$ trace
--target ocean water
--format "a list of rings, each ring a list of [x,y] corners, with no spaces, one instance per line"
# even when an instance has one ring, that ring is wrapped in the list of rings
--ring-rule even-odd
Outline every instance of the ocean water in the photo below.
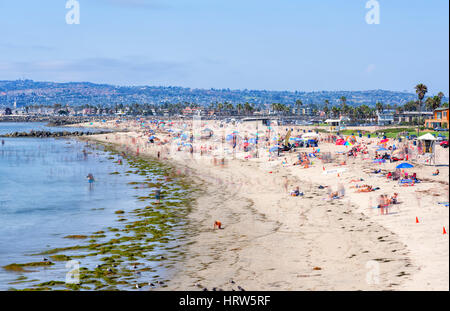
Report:
[[[123,160],[123,165],[119,165],[115,162],[121,157],[72,139],[3,138],[5,144],[0,143],[0,290],[29,288],[45,281],[57,281],[64,282],[69,269],[65,267],[66,262],[55,262],[54,266],[33,268],[33,272],[26,273],[6,270],[1,267],[14,263],[41,262],[45,256],[41,255],[34,255],[50,249],[65,247],[86,243],[85,241],[75,241],[64,237],[70,235],[83,235],[90,236],[95,232],[114,227],[120,230],[126,225],[118,222],[118,216],[115,211],[122,210],[126,212],[144,208],[151,200],[138,200],[137,197],[149,196],[154,189],[142,186],[132,186],[142,182],[160,180],[164,178],[163,173],[154,172],[145,176],[128,173],[133,169],[127,161]],[[44,124],[0,123],[0,133],[46,129]],[[147,274],[145,281],[151,281],[152,277],[164,275],[164,265],[160,262],[149,262],[142,260],[143,264],[152,269],[153,275]],[[99,262],[98,257],[90,256],[79,259],[81,267],[91,268]],[[179,194],[184,191],[174,182],[164,185],[172,193]],[[86,175],[93,174],[95,181],[91,186],[87,181]],[[122,289],[131,290],[130,286],[124,284]],[[153,252],[158,255],[158,247]],[[18,280],[26,280],[23,282],[13,282]],[[130,282],[136,281],[131,278]]]

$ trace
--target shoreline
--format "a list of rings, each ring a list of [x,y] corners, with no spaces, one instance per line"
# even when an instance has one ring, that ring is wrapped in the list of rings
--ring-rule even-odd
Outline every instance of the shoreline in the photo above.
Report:
[[[318,199],[326,195],[323,191],[316,190],[312,198],[288,198],[280,182],[267,180],[267,172],[255,170],[258,164],[236,160],[229,163],[226,168],[211,167],[204,162],[196,163],[189,161],[180,164],[189,166],[198,178],[208,181],[205,195],[199,198],[196,207],[189,216],[201,225],[198,235],[194,236],[183,270],[170,282],[165,290],[193,290],[202,288],[232,290],[238,285],[248,290],[395,290],[408,289],[420,267],[398,235],[379,224],[377,220],[361,211],[361,206],[340,202],[333,204],[338,208],[346,208],[345,212],[333,209],[327,204],[317,204]],[[380,284],[366,284],[367,271],[366,263],[378,261],[382,267]],[[213,231],[212,225],[215,220],[220,220],[225,226],[224,230]],[[269,175],[280,180],[287,174],[278,171]],[[318,184],[310,180],[306,181],[311,192]],[[87,137],[90,140],[104,140],[105,135]],[[266,189],[275,190],[264,198],[259,198]],[[156,149],[139,152],[155,156]],[[277,251],[283,254],[284,261],[278,261]],[[290,175],[294,183],[302,183],[294,175]],[[138,135],[135,131],[116,135]],[[171,159],[176,165],[180,165],[179,161]],[[222,181],[232,181],[225,186]],[[219,211],[211,206],[221,206]],[[254,191],[261,186],[262,192]],[[285,217],[287,212],[293,217]],[[248,175],[242,174],[247,169]],[[261,263],[255,258],[262,258]],[[278,197],[272,194],[278,192]],[[269,258],[262,259],[268,254]]]
[[[108,129],[110,133],[74,138],[79,140],[105,143],[117,150],[124,150],[133,157],[146,158],[183,170],[190,180],[194,180],[203,187],[194,207],[188,215],[190,235],[187,242],[184,260],[177,260],[173,277],[161,288],[151,288],[154,290],[269,290],[448,290],[448,234],[442,235],[442,224],[448,231],[448,208],[437,204],[448,199],[448,171],[444,170],[438,177],[430,177],[434,166],[418,165],[415,169],[423,182],[412,187],[405,188],[371,173],[375,166],[361,158],[350,159],[346,165],[313,163],[308,169],[287,164],[295,160],[295,153],[286,153],[272,162],[254,158],[227,159],[224,166],[216,165],[211,157],[171,151],[164,145],[171,140],[171,134],[163,128],[155,133],[165,143],[149,144],[140,122],[128,121],[118,125],[113,121],[68,125],[74,127]],[[400,191],[400,205],[394,207],[390,215],[379,215],[378,210],[372,208],[379,194]],[[375,193],[357,193],[349,187],[355,178],[364,178],[364,182],[383,188]],[[318,189],[318,185],[325,185],[331,189],[343,184],[347,191],[344,199],[327,201],[327,189]],[[320,141],[321,152],[342,153],[343,147]],[[285,188],[285,178],[289,189],[299,185],[306,194],[302,197],[290,197]],[[379,167],[383,172],[392,171],[397,163],[386,163]],[[342,166],[341,174],[324,175],[325,166],[331,172]],[[379,282],[369,282],[368,278],[373,271],[377,271]],[[214,220],[221,220],[224,230],[213,230]],[[376,143],[377,137],[368,138],[362,137],[362,144]],[[448,149],[440,155],[448,168]],[[215,121],[206,121],[211,128],[217,128]],[[300,148],[299,151],[311,152],[313,148]],[[413,221],[416,216],[420,223]]]

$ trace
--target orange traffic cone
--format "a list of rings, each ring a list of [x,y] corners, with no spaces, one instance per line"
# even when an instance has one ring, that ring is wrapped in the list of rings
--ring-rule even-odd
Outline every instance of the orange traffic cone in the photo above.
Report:
[[[416,223],[419,223],[418,217],[416,217]]]
[[[443,228],[443,234],[448,234],[446,232],[445,225]]]

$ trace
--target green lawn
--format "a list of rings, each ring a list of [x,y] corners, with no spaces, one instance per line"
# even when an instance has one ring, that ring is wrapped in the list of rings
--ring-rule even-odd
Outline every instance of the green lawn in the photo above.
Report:
[[[375,132],[363,131],[362,132],[362,133],[365,137],[368,133],[369,134],[373,137],[373,136],[377,136],[376,132],[378,132],[380,137],[384,131],[384,135],[388,138],[396,138],[399,134],[400,133],[405,132],[409,133],[406,135],[417,135],[417,128],[410,127],[406,127],[404,128],[391,128],[380,130]],[[425,129],[421,129],[419,135],[423,135],[427,133],[430,133],[436,136],[440,134],[448,138],[449,136],[449,132],[447,131],[440,132],[434,131],[430,131]],[[358,131],[354,130],[344,130],[340,132],[340,133],[344,135],[358,135]]]

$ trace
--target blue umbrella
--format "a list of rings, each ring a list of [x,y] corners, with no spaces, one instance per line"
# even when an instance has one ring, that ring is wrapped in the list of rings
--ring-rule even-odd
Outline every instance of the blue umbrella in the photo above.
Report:
[[[275,147],[271,147],[269,150],[269,152],[273,152],[278,151],[278,147],[276,145]]]
[[[413,165],[406,162],[405,162],[403,163],[402,163],[396,166],[397,169],[407,168],[411,168],[415,167]]]
[[[376,151],[387,151],[388,149],[382,147],[382,148],[377,149]]]

